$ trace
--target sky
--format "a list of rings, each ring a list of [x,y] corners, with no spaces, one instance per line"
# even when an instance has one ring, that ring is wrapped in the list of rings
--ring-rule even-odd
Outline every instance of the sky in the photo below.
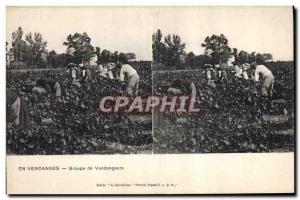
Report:
[[[274,60],[293,60],[293,12],[292,7],[203,7],[199,9],[189,7],[184,9],[176,8],[165,8],[156,12],[157,19],[154,23],[156,28],[160,28],[163,35],[170,34],[178,34],[181,38],[182,41],[186,43],[186,51],[192,51],[198,54],[203,52],[204,50],[201,45],[206,37],[215,34],[223,34],[227,37],[230,47],[250,52],[254,51],[262,53],[272,53]]]
[[[107,49],[111,51],[127,52],[134,52],[139,60],[152,60],[152,51],[151,36],[152,30],[151,23],[152,18],[144,9],[130,8],[115,8],[109,7],[105,8],[97,7],[15,7],[9,7],[7,10],[7,40],[11,39],[11,33],[20,25],[23,29],[24,33],[31,32],[40,32],[48,43],[48,50],[52,49],[59,53],[65,52],[66,48],[63,44],[69,34],[73,34],[77,32],[81,33],[86,32],[91,38],[91,42],[94,47],[99,46],[102,50]]]
[[[54,50],[59,53],[65,52],[66,48],[63,43],[68,35],[77,32],[87,32],[91,38],[93,46],[98,46],[102,49],[107,49],[111,51],[128,52],[132,52],[136,54],[138,60],[152,60],[152,35],[157,29],[161,29],[163,35],[172,34],[178,34],[186,45],[186,52],[192,51],[197,54],[203,53],[204,49],[200,46],[206,36],[214,34],[223,34],[228,38],[230,47],[250,52],[254,51],[262,53],[271,53],[274,60],[293,60],[293,12],[292,7],[7,7],[6,36],[8,42],[11,42],[11,33],[16,30],[19,25],[23,28],[24,33],[33,32],[40,32],[48,43],[48,50]]]

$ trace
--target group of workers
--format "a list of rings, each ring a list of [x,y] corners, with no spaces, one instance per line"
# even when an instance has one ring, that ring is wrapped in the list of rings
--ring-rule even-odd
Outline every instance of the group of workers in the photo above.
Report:
[[[273,93],[274,79],[273,73],[265,65],[261,64],[258,65],[256,62],[250,63],[252,64],[247,63],[241,64],[233,63],[234,68],[233,69],[234,76],[248,80],[253,80],[259,85],[262,97],[272,97]],[[192,81],[193,80],[189,80],[175,79],[171,85],[168,89],[168,93],[173,95],[180,94],[186,94],[192,97],[197,98],[197,94],[199,90],[197,84]],[[205,70],[207,81],[207,85],[215,87],[215,82],[222,83],[227,77],[227,73],[225,69],[221,67],[217,64],[214,68],[213,65],[207,65]]]
[[[268,69],[265,65],[261,64],[256,64],[258,63],[254,62],[250,64],[249,63],[245,63],[240,66],[236,64],[235,67],[235,76],[246,79],[247,80],[252,80],[257,83],[259,84],[261,91],[261,95],[265,97],[272,97],[273,93],[274,83],[275,81],[274,76],[270,69]]]
[[[91,71],[90,70],[87,66],[87,65],[82,64],[82,63],[77,65],[73,63],[69,63],[67,67],[68,68],[67,72],[69,79],[70,77],[71,83],[71,84],[77,87],[79,87],[86,82],[87,82],[92,79]]]
[[[139,76],[137,72],[128,62],[124,61],[119,61],[121,62],[115,63],[111,62],[99,64],[96,69],[95,72],[96,76],[102,77],[110,79],[114,79],[123,82],[125,81],[125,77],[127,77],[127,94],[130,96],[135,95],[135,97],[138,93],[139,81]],[[68,73],[70,73],[71,81],[72,79],[71,83],[75,86],[79,87],[85,82],[87,82],[92,79],[91,71],[85,66],[81,66],[81,68],[75,67],[77,66],[71,63],[68,67],[69,67]]]
[[[119,81],[123,82],[127,79],[127,93],[129,96],[138,95],[138,90],[140,77],[135,69],[129,63],[121,61],[117,63],[107,63],[99,64],[95,70],[96,76],[119,80]],[[259,65],[254,62],[250,64],[246,63],[239,65],[234,62],[234,70],[233,72],[236,77],[242,78],[248,80],[253,80],[259,84],[260,84],[261,92],[262,96],[266,96],[271,97],[273,93],[274,77],[271,71],[264,65]],[[7,118],[9,122],[17,126],[28,123],[28,115],[25,115],[26,111],[26,106],[20,97],[12,91],[8,90],[6,95],[7,99],[7,111],[8,113]],[[41,78],[36,80],[35,87],[55,95],[55,100],[61,103],[65,103],[65,90],[64,83],[51,78],[45,79]],[[68,65],[68,73],[71,80],[71,84],[78,87],[92,79],[92,73],[86,65],[80,64],[77,66],[72,63]],[[175,79],[168,89],[168,93],[175,95],[180,94],[187,94],[197,99],[199,92],[197,84],[190,80]],[[209,66],[206,71],[207,83],[209,85],[214,84],[214,81],[221,82],[226,79],[227,75],[226,71],[219,66],[221,65],[215,65],[215,68]],[[217,78],[213,78],[213,74],[215,74]]]
[[[95,72],[97,76],[118,80],[122,82],[126,82],[127,86],[127,94],[130,96],[134,95],[134,96],[138,95],[138,91],[139,83],[140,78],[136,70],[126,61],[120,61],[117,63],[107,63],[99,64]],[[28,124],[28,113],[25,117],[26,106],[18,95],[14,91],[8,90],[6,95],[7,101],[7,120],[9,125],[13,125],[17,126],[25,124]],[[40,94],[45,93],[49,93],[54,94],[55,101],[61,103],[65,103],[65,88],[64,83],[59,81],[52,78],[40,78],[32,85],[34,86],[32,91]],[[69,63],[67,71],[71,85],[80,88],[82,84],[89,82],[92,78],[91,72],[88,66],[83,64],[76,65],[72,63]]]

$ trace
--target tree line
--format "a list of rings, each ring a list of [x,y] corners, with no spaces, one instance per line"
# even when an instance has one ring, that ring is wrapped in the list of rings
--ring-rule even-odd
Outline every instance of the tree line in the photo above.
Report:
[[[54,50],[48,51],[47,47],[47,43],[42,36],[42,34],[37,32],[33,33],[30,32],[24,35],[22,27],[18,27],[18,29],[12,33],[12,40],[10,49],[8,44],[10,43],[6,42],[6,62],[8,68],[47,68],[45,67],[53,68],[57,68],[66,67],[68,63],[83,64],[87,63],[89,64],[94,61],[97,64],[107,62],[116,62],[119,60],[131,60],[136,59],[136,55],[132,52],[126,53],[116,51],[112,52],[106,49],[101,50],[101,47],[94,47],[91,43],[91,38],[86,32],[80,33],[69,34],[63,44],[66,48],[66,53],[58,53]]]
[[[193,52],[186,52],[185,49],[186,44],[182,42],[180,36],[174,34],[172,35],[169,34],[164,37],[160,29],[152,35],[152,51],[153,59],[154,63],[159,64],[167,69],[172,66],[178,69],[194,69],[200,67],[204,64],[213,64],[228,65],[228,60],[234,60],[236,63],[241,64],[248,62],[250,63],[254,61],[261,63],[267,62],[272,60],[272,54],[268,53],[261,53],[253,52],[249,53],[243,50],[240,51],[236,48],[231,48],[228,43],[228,40],[224,34],[207,36],[204,40],[200,47],[205,49],[203,54],[197,55]]]

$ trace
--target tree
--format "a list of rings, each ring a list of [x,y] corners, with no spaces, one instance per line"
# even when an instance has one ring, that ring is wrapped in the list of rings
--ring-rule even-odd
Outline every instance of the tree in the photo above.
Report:
[[[257,56],[256,58],[256,52],[251,52],[250,56],[249,54],[248,62],[251,63],[255,61],[256,61]]]
[[[136,55],[133,53],[126,53],[126,56],[128,60],[132,60],[136,59]]]
[[[162,41],[162,34],[160,29],[158,29],[158,31],[152,35],[152,51],[153,61],[157,63],[165,63],[165,59],[166,49],[165,45]]]
[[[91,44],[91,39],[88,35],[88,34],[84,32],[85,33],[76,33],[72,35],[68,35],[67,40],[62,44],[68,47],[66,52],[73,57],[73,62],[77,64],[87,62],[93,57],[94,53],[94,48]]]
[[[268,62],[272,60],[273,60],[273,58],[272,54],[268,53],[264,53],[263,55],[264,59],[264,62]]]
[[[235,59],[236,62],[238,59],[238,49],[237,48],[233,48],[233,55]]]
[[[23,60],[23,57],[27,47],[26,48],[26,43],[23,39],[22,41],[23,33],[23,31],[21,27],[17,27],[19,28],[14,32],[12,34],[12,46],[13,56],[15,61],[19,62]]]
[[[68,63],[72,62],[72,57],[70,57],[70,55],[64,53],[58,54],[53,50],[49,52],[47,58],[48,65],[52,67],[53,68],[60,68],[58,67],[62,68],[66,67],[68,64]]]
[[[101,51],[100,47],[96,47],[95,49],[95,53],[97,57],[97,64],[100,64],[101,62]]]
[[[59,63],[58,62],[58,57],[57,53],[53,50],[49,52],[47,58],[48,64],[52,67],[58,67]]]
[[[128,62],[128,58],[127,58],[126,54],[121,52],[118,56],[118,60],[121,62],[126,63]]]
[[[29,33],[25,35],[25,40],[23,40],[23,31],[21,27],[19,27],[16,31],[12,33],[12,46],[11,50],[14,62],[21,62],[27,64],[28,66],[35,65],[39,67],[43,67],[46,63],[47,51],[46,46],[47,48],[47,42],[43,40],[42,34],[38,33]]]
[[[101,53],[100,55],[101,59],[101,62],[111,62],[111,58],[112,54],[109,50],[104,49]]]
[[[264,54],[258,53],[255,55],[255,60],[257,63],[258,64],[265,64],[263,63],[268,62],[271,61],[273,59],[272,54],[268,53],[262,53]]]
[[[262,64],[266,62],[268,62],[272,60],[272,54],[268,53],[262,53],[264,54],[253,52],[252,52],[249,54],[248,52],[241,50],[238,54],[236,61],[241,64],[246,63],[246,62],[251,63],[255,61],[258,63],[256,64]]]
[[[98,57],[98,63],[105,63],[112,62],[117,63],[119,61],[128,62],[129,58],[131,60],[136,58],[136,55],[133,53],[120,53],[117,51],[116,51],[113,53],[110,51],[106,49],[104,49],[101,53],[99,47],[96,47],[96,51],[95,52]]]
[[[153,60],[155,63],[159,63],[164,65],[165,66],[175,66],[178,68],[182,67],[185,62],[186,56],[186,52],[184,51],[185,47],[185,44],[181,42],[180,36],[176,35],[168,35],[164,37],[164,41],[162,41],[163,36],[160,29],[158,29],[157,32],[152,35],[152,48]]]
[[[39,66],[41,64],[45,64],[46,60],[47,51],[46,49],[47,45],[47,41],[44,41],[42,36],[40,33],[36,33],[32,34],[33,33],[29,33],[25,35],[25,40],[27,43],[26,62],[26,63],[30,65],[35,65]]]
[[[72,63],[73,57],[71,55],[64,53],[60,53],[62,54],[57,54],[57,67],[66,67],[71,61]]]
[[[193,69],[195,66],[195,54],[193,52],[189,52],[186,57],[186,64],[188,67]]]
[[[213,35],[209,37],[209,36],[205,38],[204,43],[201,44],[202,47],[205,47],[205,53],[206,55],[210,55],[212,57],[214,64],[221,64],[226,63],[231,56],[231,49],[228,45],[228,41],[226,37],[223,34],[219,35],[214,35],[213,33]]]
[[[200,67],[198,66],[203,66],[205,64],[213,64],[212,58],[210,56],[206,55],[199,55],[195,57],[195,66]]]
[[[119,55],[118,51],[115,51],[112,56],[112,60],[111,58],[112,62],[117,63],[119,59]]]
[[[165,56],[165,65],[168,66],[175,66],[178,68],[182,66],[185,62],[186,54],[184,50],[185,48],[185,43],[182,43],[180,37],[180,36],[172,34],[174,35],[170,36],[172,35],[168,35],[164,38],[165,40],[165,47],[166,51]]]
[[[258,64],[263,64],[264,62],[264,58],[263,54],[257,53],[255,56],[255,60],[257,63]]]
[[[236,60],[238,63],[242,64],[248,62],[249,62],[249,53],[245,51],[241,50],[238,54],[238,56]]]

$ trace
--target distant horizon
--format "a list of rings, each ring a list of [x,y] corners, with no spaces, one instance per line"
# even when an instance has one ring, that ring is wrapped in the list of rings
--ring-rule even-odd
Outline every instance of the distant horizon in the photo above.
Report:
[[[43,37],[44,41],[47,41],[47,46],[46,48],[48,52],[53,51],[54,51],[58,54],[61,54],[66,53],[67,48],[68,47],[62,44],[62,47],[66,50],[62,51],[60,50],[62,49],[56,50],[58,49],[49,49],[48,44],[48,43],[47,39]],[[118,51],[120,53],[133,53],[137,54],[134,52],[124,52],[116,50],[113,50],[99,46],[99,47],[102,50],[100,51],[107,50],[113,53],[116,51]],[[198,54],[193,51],[187,51],[185,48],[186,53],[193,52],[196,56],[203,55],[204,55],[204,50],[203,53],[198,53]],[[290,60],[284,59],[286,60],[280,59],[276,60],[272,59],[271,61],[277,62],[282,61],[294,61],[294,59]],[[135,59],[138,61],[151,61],[154,59],[150,58],[152,59]],[[22,27],[23,26],[19,26],[17,27],[16,28],[17,31],[18,27],[21,27],[24,32],[23,35],[23,36],[30,32],[25,32],[25,31]],[[92,40],[93,42],[93,38],[91,38],[91,43],[94,48],[98,47],[98,46],[93,45]],[[254,51],[257,53],[270,53],[268,52],[262,52]],[[11,40],[8,46],[11,47]],[[239,52],[240,51],[244,49],[239,49],[237,48]],[[249,53],[254,52],[252,51],[246,51]],[[163,35],[163,37],[167,35],[169,35],[167,34],[165,35]],[[232,49],[237,47],[230,47],[232,48]],[[66,37],[66,39],[68,35],[70,35],[69,33]],[[181,42],[185,43],[184,41]],[[11,32],[10,36],[12,34]],[[24,38],[23,38],[24,40],[26,39]],[[87,32],[86,33],[89,35]],[[224,35],[226,36],[225,33]],[[271,54],[273,55],[272,52]],[[38,32],[37,30],[36,32]],[[33,33],[32,31],[31,33]],[[83,31],[82,33],[84,33]],[[72,34],[74,34],[73,32]]]
[[[11,35],[20,25],[25,34],[31,32],[38,32],[42,34],[44,40],[47,41],[47,51],[53,50],[57,53],[66,53],[67,46],[62,45],[69,34],[80,33],[86,32],[90,36],[92,45],[113,52],[135,53],[138,60],[152,61],[152,34],[161,29],[163,36],[170,34],[175,34],[180,36],[182,42],[186,44],[185,50],[187,53],[191,51],[198,55],[203,54],[204,50],[201,44],[207,36],[224,34],[228,39],[230,47],[246,51],[250,53],[254,51],[260,53],[272,53],[274,61],[294,61],[294,55],[293,48],[294,44],[293,37],[293,16],[292,7],[29,7],[8,7],[6,9],[6,40],[11,47]]]
[[[293,10],[292,6],[288,7],[280,7],[254,6],[250,7],[228,6],[217,6],[215,7],[189,7],[185,8],[177,7],[164,7],[159,9],[155,12],[157,20],[154,23],[154,32],[160,29],[163,36],[170,34],[175,34],[180,36],[182,42],[186,44],[186,52],[192,51],[196,54],[204,53],[204,49],[201,45],[206,37],[213,34],[217,35],[224,34],[228,40],[229,47],[236,48],[240,51],[243,50],[250,53],[254,51],[260,53],[271,53],[273,56],[273,60],[294,60],[294,49]]]
[[[54,51],[58,54],[61,54],[66,53],[67,48],[68,47],[62,44],[61,46],[64,47],[58,50],[56,49],[49,49],[48,44],[48,43],[47,39],[43,37],[44,41],[47,41],[47,46],[46,48],[48,52],[53,51]],[[98,47],[102,50],[100,51],[107,50],[113,53],[116,51],[117,51],[120,53],[132,53],[137,54],[134,52],[125,52],[116,50],[112,50],[108,48],[93,45],[92,40],[93,42],[93,38],[91,38],[91,43],[94,48]],[[289,60],[287,59],[278,59],[276,60],[274,59],[270,60],[274,62],[287,61],[294,61],[294,59]],[[204,55],[204,49],[202,53],[197,53],[193,51],[189,51],[185,48],[186,53],[193,52],[196,56],[203,55]],[[24,30],[22,26],[17,26],[16,29],[17,31],[18,27],[21,27],[24,33],[23,32],[23,36],[24,36],[28,33],[29,33]],[[138,61],[151,61],[154,59],[150,58],[152,59],[135,59]],[[261,52],[255,51],[254,52],[259,53],[270,53],[268,52]],[[239,49],[237,48],[239,52],[240,51],[242,50],[245,51],[244,49]],[[11,40],[8,46],[11,47]],[[248,51],[246,52],[250,53],[254,51]],[[169,34],[169,33],[165,35],[163,35],[163,37]],[[232,48],[232,49],[237,47],[230,47]],[[68,35],[70,35],[69,33],[66,37],[66,39]],[[183,40],[182,42],[186,44]],[[22,39],[25,40],[25,37]],[[39,33],[41,32],[35,31]],[[89,36],[88,32],[86,32]],[[10,34],[11,35],[13,32]],[[35,32],[30,32],[33,33]],[[70,33],[73,34],[75,33]],[[226,36],[225,33],[224,35]],[[272,52],[271,54],[273,55]],[[84,33],[83,31],[82,33]],[[171,35],[173,35],[172,33]],[[63,49],[65,50],[62,50]]]
[[[50,51],[54,51],[58,54],[62,54],[67,52],[67,46],[63,45],[63,42],[60,49],[49,49],[48,44],[48,40],[45,38],[44,37],[42,33],[38,31],[32,32],[26,32],[23,28],[22,26],[18,26],[17,26],[15,30],[19,29],[17,28],[20,27],[21,27],[23,31],[23,38],[22,38],[25,42],[25,38],[24,36],[28,33],[41,33],[43,37],[43,40],[47,42],[46,50],[47,50],[49,54]],[[107,50],[113,53],[116,51],[118,51],[118,53],[132,53],[136,54],[135,52],[127,51],[122,51],[115,49],[117,50],[111,50],[111,49],[100,46],[97,46],[93,45],[93,38],[91,38],[88,32],[86,32],[91,39],[91,44],[94,48],[99,47],[101,49],[101,53],[103,50]],[[8,47],[10,48],[12,47],[11,40],[12,40],[10,36],[10,42],[8,43]],[[152,59],[151,57],[151,60],[146,60],[140,59],[140,61],[151,61]],[[72,34],[72,35],[76,33],[74,32],[75,33],[71,33],[67,35],[66,36],[66,40],[68,35]],[[82,32],[80,32],[80,34],[84,33],[84,31]],[[12,35],[13,31],[12,33],[9,35]],[[5,41],[8,42],[8,40]],[[79,33],[78,31],[77,33]]]

